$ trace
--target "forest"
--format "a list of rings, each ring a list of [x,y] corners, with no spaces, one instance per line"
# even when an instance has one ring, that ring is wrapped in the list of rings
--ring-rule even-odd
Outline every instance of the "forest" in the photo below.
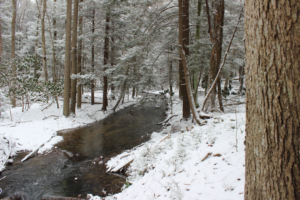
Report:
[[[0,0],[0,199],[7,199],[145,199],[296,199],[300,199],[300,101],[299,77],[300,63],[300,2],[293,0],[138,0]]]

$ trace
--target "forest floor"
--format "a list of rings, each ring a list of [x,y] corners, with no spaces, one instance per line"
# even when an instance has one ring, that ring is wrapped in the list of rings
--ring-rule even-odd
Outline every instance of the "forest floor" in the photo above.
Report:
[[[173,105],[173,109],[167,112],[167,119],[172,118],[164,124],[164,129],[158,133],[152,133],[151,140],[132,150],[128,150],[107,162],[108,171],[116,172],[126,164],[130,163],[127,171],[128,179],[121,192],[104,198],[108,200],[119,199],[179,199],[194,200],[203,199],[234,200],[243,199],[244,195],[245,171],[245,154],[244,150],[245,130],[245,105],[226,106],[226,113],[214,113],[211,119],[201,120],[204,125],[200,126],[190,121],[186,122],[181,121],[181,104],[175,94]],[[6,155],[13,155],[18,151],[34,151],[38,149],[38,153],[46,153],[58,142],[62,140],[62,136],[56,136],[56,131],[85,125],[101,119],[112,113],[111,108],[115,102],[110,102],[107,114],[101,111],[102,103],[92,106],[88,103],[82,104],[82,109],[77,110],[76,116],[67,118],[62,115],[62,101],[60,101],[61,108],[57,109],[55,102],[51,105],[38,103],[32,105],[28,111],[23,112],[20,107],[14,108],[2,114],[0,136],[2,145],[10,140],[10,145],[0,150],[0,159],[2,163],[7,159]],[[223,103],[228,105],[245,99],[237,96],[228,96],[229,101]],[[126,97],[125,103],[118,108],[121,109],[135,103],[135,101]],[[101,93],[96,93],[96,102],[100,102]],[[84,101],[89,102],[89,93],[83,97]],[[103,199],[99,197],[90,195],[92,199]],[[43,147],[39,146],[45,143]]]

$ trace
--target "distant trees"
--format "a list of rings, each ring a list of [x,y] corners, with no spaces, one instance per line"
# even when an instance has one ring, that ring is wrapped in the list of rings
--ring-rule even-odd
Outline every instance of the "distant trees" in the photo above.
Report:
[[[246,130],[247,134],[246,143],[246,163],[245,200],[282,199],[296,200],[300,199],[300,128],[299,122],[300,108],[300,84],[299,77],[300,67],[299,63],[300,41],[299,37],[300,31],[300,19],[298,14],[300,9],[300,1],[275,1],[249,0],[245,2],[245,17],[246,77],[247,92],[246,117]]]

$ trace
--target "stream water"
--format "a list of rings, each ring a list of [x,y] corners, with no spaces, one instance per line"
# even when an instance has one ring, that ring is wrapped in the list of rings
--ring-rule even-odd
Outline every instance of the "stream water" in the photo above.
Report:
[[[46,199],[52,197],[78,197],[79,194],[83,198],[88,194],[103,196],[120,192],[125,181],[125,177],[121,175],[111,174],[106,174],[105,162],[110,158],[120,153],[125,150],[130,149],[150,139],[150,133],[157,131],[161,128],[157,123],[163,121],[165,117],[166,104],[164,100],[149,94],[149,100],[139,107],[130,106],[110,115],[101,121],[80,128],[58,132],[58,134],[63,136],[64,140],[56,145],[52,152],[46,155],[37,155],[22,163],[20,161],[27,153],[19,153],[11,166],[7,166],[6,171],[2,172],[0,179],[6,177],[0,181],[0,187],[2,190],[1,198],[9,196],[20,197],[23,199]]]

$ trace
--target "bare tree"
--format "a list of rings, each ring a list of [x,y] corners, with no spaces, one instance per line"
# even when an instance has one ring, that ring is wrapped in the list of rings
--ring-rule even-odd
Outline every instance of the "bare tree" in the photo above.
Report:
[[[12,0],[13,12],[11,26],[11,53],[12,67],[13,73],[12,90],[11,98],[12,106],[15,107],[16,107],[16,100],[15,89],[14,89],[16,85],[16,74],[17,68],[14,62],[15,56],[15,38],[16,20],[16,0]]]
[[[44,73],[45,81],[48,81],[48,75],[47,64],[46,47],[45,30],[45,23],[46,7],[46,0],[43,0],[43,5],[42,18],[41,22],[42,26],[42,41],[43,57],[43,63]]]
[[[78,15],[78,0],[74,0],[74,4],[73,21],[72,46],[72,75],[78,74],[77,73],[77,33]],[[75,114],[76,100],[76,86],[77,82],[76,79],[72,79],[71,82],[71,105],[70,112]]]
[[[104,52],[104,60],[103,62],[104,66],[108,64],[109,56],[109,24],[110,20],[109,13],[106,13],[106,17],[105,34]],[[102,110],[105,111],[107,110],[108,102],[107,98],[108,84],[107,75],[104,75],[103,80],[103,99]],[[104,68],[104,72],[106,69],[107,68]]]
[[[182,41],[182,46],[185,56],[189,56],[189,50],[187,46],[189,45],[189,0],[178,0],[179,10],[179,41]],[[183,104],[182,109],[183,119],[186,120],[190,117],[191,113],[190,112],[190,108],[189,99],[187,91],[185,76],[182,60],[180,60],[179,63],[179,81],[182,100]]]
[[[245,3],[245,37],[246,59],[246,83],[247,89],[246,93],[247,97],[246,106],[246,130],[247,134],[246,143],[246,157],[245,200],[258,200],[273,199],[300,200],[300,125],[299,121],[300,111],[300,82],[299,78],[300,66],[300,19],[299,15],[300,5],[300,1],[289,0],[281,1],[247,0]]]
[[[66,29],[66,33],[65,52],[65,63],[64,82],[64,102],[63,115],[67,117],[70,115],[69,103],[69,99],[70,81],[70,69],[71,65],[70,62],[70,58],[71,34],[71,30],[72,4],[72,0],[67,0],[67,10]]]
[[[82,54],[83,44],[83,40],[81,36],[78,43],[78,68],[77,72],[80,73],[81,73],[82,65]],[[81,84],[78,84],[77,89],[77,108],[81,108],[81,100],[82,96],[81,89]],[[83,35],[82,34],[83,21],[83,17],[84,16],[80,15],[79,20],[79,36]],[[80,0],[81,4],[83,1],[84,0]]]

